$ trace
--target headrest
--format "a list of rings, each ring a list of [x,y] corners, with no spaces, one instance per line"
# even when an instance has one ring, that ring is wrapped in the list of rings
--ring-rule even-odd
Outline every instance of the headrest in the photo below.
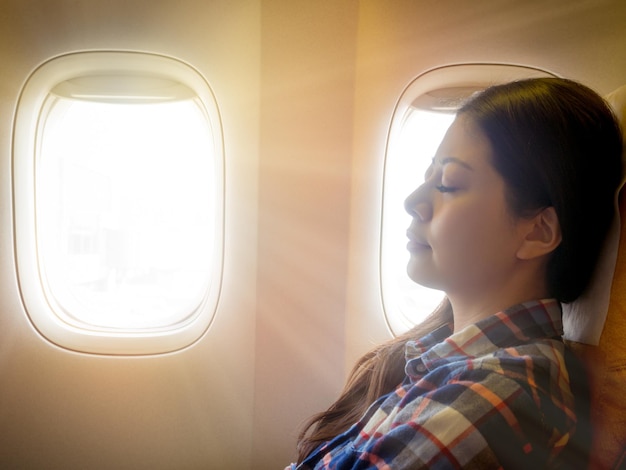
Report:
[[[582,296],[572,303],[563,305],[564,337],[569,340],[598,346],[607,316],[620,239],[620,234],[626,237],[626,227],[622,234],[621,225],[621,219],[626,215],[626,207],[620,208],[625,214],[620,214],[619,199],[619,193],[624,185],[624,177],[615,197],[616,215],[590,285]],[[606,99],[613,109],[620,123],[624,140],[626,143],[626,84],[607,95]],[[623,165],[626,169],[626,145],[622,155]]]

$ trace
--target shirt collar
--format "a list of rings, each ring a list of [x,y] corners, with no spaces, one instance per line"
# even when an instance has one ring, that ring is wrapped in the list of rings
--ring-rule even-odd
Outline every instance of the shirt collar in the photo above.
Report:
[[[556,299],[547,299],[526,302],[492,315],[453,334],[451,325],[445,325],[417,341],[408,341],[405,351],[407,375],[415,381],[425,372],[446,363],[461,359],[469,359],[486,355],[498,349],[519,345],[533,340],[545,338],[560,338],[563,334],[561,305]]]

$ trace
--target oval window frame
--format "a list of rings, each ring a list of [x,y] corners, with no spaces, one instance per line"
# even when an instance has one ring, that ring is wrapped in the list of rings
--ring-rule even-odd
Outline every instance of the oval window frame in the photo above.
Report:
[[[185,348],[196,342],[208,329],[216,313],[221,289],[224,253],[224,148],[221,118],[217,102],[208,82],[197,69],[182,61],[165,55],[128,51],[89,51],[70,53],[54,57],[39,65],[27,78],[18,99],[13,127],[12,166],[14,241],[18,283],[23,304],[28,318],[38,332],[51,343],[66,349],[85,353],[115,355],[146,355],[167,353]],[[38,136],[46,103],[54,88],[75,78],[104,75],[121,76],[150,77],[155,84],[162,80],[182,84],[184,88],[193,92],[201,104],[212,133],[215,182],[215,215],[214,252],[209,285],[202,301],[184,320],[162,328],[130,329],[101,328],[68,323],[56,312],[46,296],[46,291],[41,276],[39,255],[37,251],[36,224],[35,168],[38,151]]]

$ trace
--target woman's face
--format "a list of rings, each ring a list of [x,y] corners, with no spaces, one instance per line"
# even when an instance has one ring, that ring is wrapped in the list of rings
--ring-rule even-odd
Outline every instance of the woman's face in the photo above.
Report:
[[[515,218],[508,209],[505,194],[505,182],[491,164],[492,154],[491,144],[481,130],[462,114],[452,124],[440,146],[427,173],[425,182],[406,199],[405,206],[413,220],[407,232],[410,257],[408,272],[411,279],[420,284],[445,291],[450,296],[457,294],[486,295],[493,289],[499,289],[504,281],[509,278],[517,264],[517,252],[523,237],[519,219]]]

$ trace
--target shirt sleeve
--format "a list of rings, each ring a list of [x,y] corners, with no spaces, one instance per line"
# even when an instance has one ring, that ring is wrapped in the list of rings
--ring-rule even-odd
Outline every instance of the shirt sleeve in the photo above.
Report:
[[[462,468],[466,469],[505,468],[544,468],[547,460],[546,445],[548,437],[543,425],[542,414],[535,397],[516,381],[488,370],[470,370],[425,394],[425,383],[391,395],[370,418],[350,443],[327,451],[314,468],[323,469],[362,469],[383,468],[406,469],[441,469]]]

